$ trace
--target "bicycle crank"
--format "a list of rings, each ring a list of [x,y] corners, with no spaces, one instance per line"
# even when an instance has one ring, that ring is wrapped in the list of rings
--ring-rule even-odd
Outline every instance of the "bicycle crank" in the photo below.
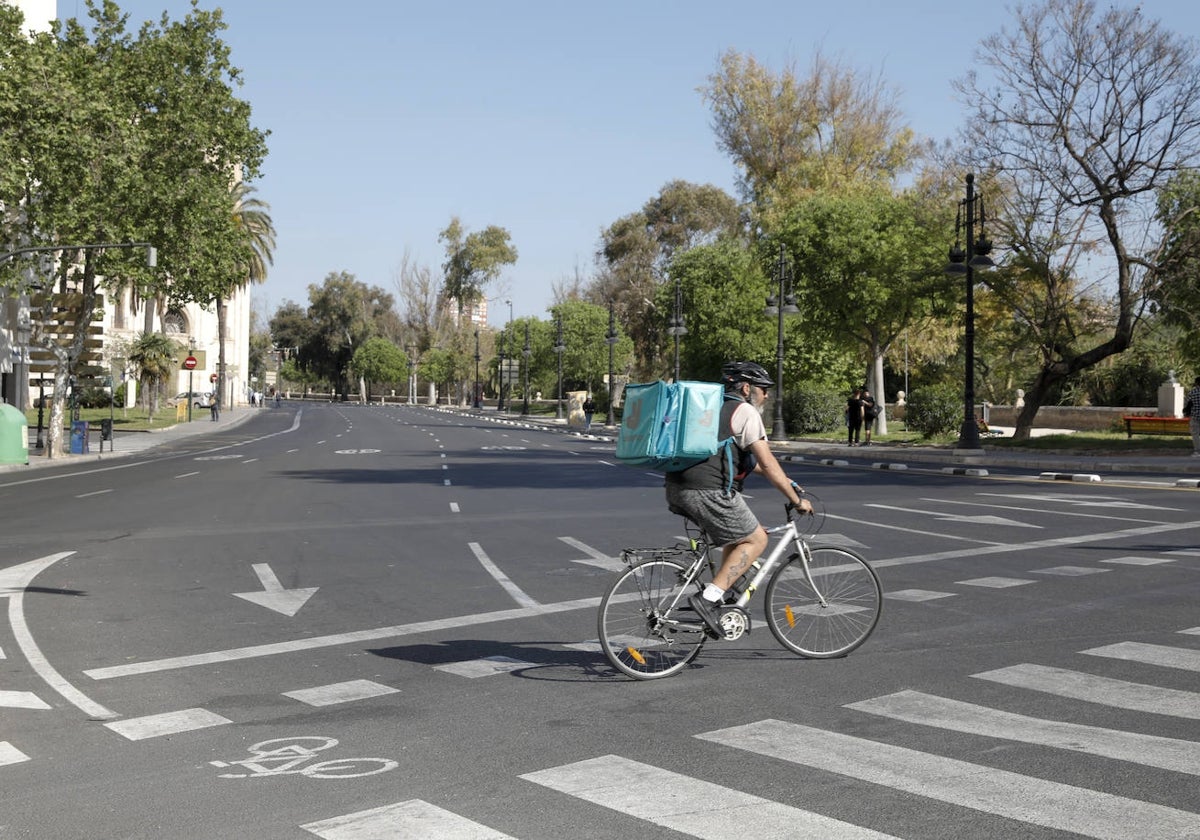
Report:
[[[744,609],[734,606],[721,608],[719,622],[723,632],[722,639],[729,641],[737,640],[746,633],[750,632],[751,626],[751,620],[749,615]]]

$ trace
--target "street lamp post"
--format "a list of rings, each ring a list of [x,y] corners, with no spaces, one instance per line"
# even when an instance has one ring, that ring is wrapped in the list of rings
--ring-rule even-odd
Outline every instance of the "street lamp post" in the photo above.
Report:
[[[415,357],[416,349],[416,345],[410,344],[405,347],[408,353],[409,368],[408,385],[408,404],[415,404],[416,368],[416,361]]]
[[[556,420],[562,421],[563,417],[562,390],[563,374],[563,354],[566,348],[563,339],[563,332],[561,315],[556,318],[556,342],[554,347],[554,351],[557,356],[557,393]]]
[[[609,300],[609,324],[605,339],[608,346],[608,403],[606,425],[611,428],[615,424],[614,409],[614,348],[618,338],[615,326],[615,315],[613,302]]]
[[[529,371],[531,355],[530,336],[530,329],[529,322],[526,320],[525,331],[525,340],[522,352],[525,360],[524,367],[523,408],[521,416],[525,417],[529,416]]]
[[[474,355],[475,369],[475,374],[473,386],[473,395],[472,404],[475,409],[480,409],[480,396],[479,365],[481,360],[479,331],[477,328],[474,333],[475,343],[475,351]]]
[[[787,437],[784,418],[783,405],[784,324],[784,314],[793,314],[799,312],[791,286],[791,277],[787,267],[784,244],[780,243],[776,267],[778,287],[777,294],[767,297],[764,314],[777,317],[776,384],[774,399],[774,417],[770,441],[787,441]]]
[[[949,261],[944,272],[951,276],[964,274],[966,283],[966,317],[964,339],[965,363],[964,388],[964,415],[957,448],[967,450],[981,449],[978,426],[975,413],[974,352],[974,305],[973,301],[974,269],[985,269],[995,266],[989,255],[992,245],[985,235],[985,217],[982,197],[975,194],[973,173],[966,176],[966,198],[959,202],[955,233],[956,241],[949,253]],[[966,251],[959,244],[959,232],[965,228]],[[974,227],[977,216],[981,228],[976,240]]]
[[[680,279],[677,275],[675,286],[675,296],[672,316],[669,322],[667,333],[674,338],[674,381],[679,381],[680,373],[680,351],[679,340],[681,336],[687,335],[688,331],[682,311],[682,291]]]

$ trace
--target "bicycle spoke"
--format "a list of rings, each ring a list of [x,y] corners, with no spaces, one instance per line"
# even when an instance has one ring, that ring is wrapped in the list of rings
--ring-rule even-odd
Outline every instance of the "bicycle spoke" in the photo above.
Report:
[[[634,678],[651,679],[670,675],[685,667],[698,653],[706,637],[694,621],[681,622],[689,614],[672,612],[670,607],[683,599],[683,580],[686,569],[675,561],[651,560],[633,566],[621,574],[602,600],[598,620],[600,642],[606,656],[617,669]]]
[[[817,547],[812,549],[809,567],[811,582],[798,558],[779,569],[768,585],[766,595],[767,622],[772,632],[784,646],[801,655],[816,658],[827,658],[845,655],[863,643],[873,631],[878,622],[882,607],[882,591],[877,577],[866,561],[850,550],[838,547]]]

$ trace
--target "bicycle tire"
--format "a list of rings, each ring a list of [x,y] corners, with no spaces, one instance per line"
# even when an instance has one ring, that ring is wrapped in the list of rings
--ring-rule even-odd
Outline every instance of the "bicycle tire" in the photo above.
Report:
[[[811,546],[810,572],[825,601],[822,605],[805,575],[798,554],[777,569],[767,584],[765,595],[766,621],[772,633],[784,647],[804,657],[822,659],[845,656],[865,642],[877,626],[882,612],[883,598],[882,587],[875,571],[865,559],[850,549],[838,546]]]
[[[707,638],[698,619],[677,626],[664,611],[672,604],[686,603],[685,580],[687,566],[674,560],[651,559],[636,564],[620,573],[601,600],[598,613],[598,631],[601,648],[612,665],[627,676],[641,680],[657,679],[677,673],[695,659]]]

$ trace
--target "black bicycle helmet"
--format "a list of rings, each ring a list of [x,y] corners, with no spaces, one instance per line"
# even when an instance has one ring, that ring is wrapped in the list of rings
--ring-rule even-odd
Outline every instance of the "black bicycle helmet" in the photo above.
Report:
[[[775,386],[775,382],[761,365],[753,362],[739,361],[725,364],[722,369],[722,381],[727,387],[739,383],[744,382],[764,388],[770,388]]]

